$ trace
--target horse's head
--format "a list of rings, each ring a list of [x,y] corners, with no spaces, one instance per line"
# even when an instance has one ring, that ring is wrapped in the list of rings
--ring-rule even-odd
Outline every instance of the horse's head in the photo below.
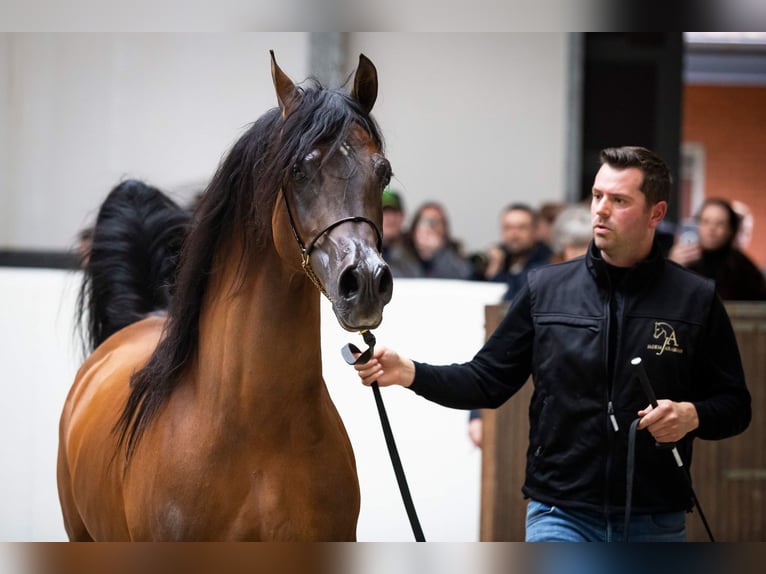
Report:
[[[295,262],[295,244],[300,248],[304,271],[331,302],[338,321],[345,329],[353,331],[375,328],[381,323],[383,307],[391,300],[393,284],[392,275],[380,253],[382,218],[381,195],[391,176],[391,166],[382,151],[382,143],[374,122],[369,115],[377,95],[377,73],[372,63],[361,55],[350,95],[335,91],[298,89],[278,66],[272,52],[272,73],[283,121],[281,140],[290,152],[282,180],[282,200],[276,204],[275,221],[281,209],[285,212],[293,234],[291,259]]]

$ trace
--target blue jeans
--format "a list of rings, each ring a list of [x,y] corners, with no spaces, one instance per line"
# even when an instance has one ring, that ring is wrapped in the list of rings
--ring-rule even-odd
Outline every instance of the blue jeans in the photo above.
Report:
[[[560,541],[565,542],[624,542],[624,515],[620,513],[607,516],[600,514],[578,511],[564,510],[556,506],[552,507],[530,499],[527,506],[526,525],[526,542]],[[686,542],[685,519],[685,512],[677,512],[646,514],[632,514],[629,528],[629,542]]]

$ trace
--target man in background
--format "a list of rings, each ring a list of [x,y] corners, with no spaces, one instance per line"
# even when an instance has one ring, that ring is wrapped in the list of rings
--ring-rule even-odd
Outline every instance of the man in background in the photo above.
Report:
[[[509,206],[502,211],[500,219],[500,229],[501,243],[488,251],[488,263],[485,273],[485,278],[494,282],[502,282],[507,285],[507,289],[503,297],[503,301],[511,301],[519,291],[526,280],[527,273],[532,269],[545,264],[549,262],[552,254],[550,247],[543,243],[536,240],[537,222],[537,216],[533,209],[525,204],[517,203]]]
[[[419,273],[419,265],[414,255],[407,246],[403,230],[405,215],[403,200],[398,192],[390,188],[386,188],[382,194],[383,221],[382,236],[382,254],[394,277],[417,277]]]

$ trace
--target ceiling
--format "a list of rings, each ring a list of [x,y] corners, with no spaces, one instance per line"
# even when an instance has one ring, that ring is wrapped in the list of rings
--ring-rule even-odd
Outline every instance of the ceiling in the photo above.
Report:
[[[691,84],[743,85],[766,86],[766,32],[685,32],[684,37],[685,48],[684,67],[684,83]]]

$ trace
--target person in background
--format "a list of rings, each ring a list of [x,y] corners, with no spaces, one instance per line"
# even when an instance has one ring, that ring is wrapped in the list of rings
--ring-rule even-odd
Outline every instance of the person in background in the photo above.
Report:
[[[532,270],[497,329],[473,358],[465,363],[439,366],[413,361],[380,344],[369,361],[354,366],[363,384],[399,385],[448,408],[498,408],[532,378],[534,389],[529,410],[530,425],[524,494],[527,499],[526,541],[621,541],[629,537],[634,542],[685,541],[687,513],[694,504],[685,469],[678,468],[669,449],[657,449],[656,443],[675,443],[680,457],[690,465],[693,439],[718,440],[744,432],[752,420],[751,401],[732,324],[711,282],[665,259],[656,241],[655,229],[666,215],[672,180],[667,165],[653,151],[640,147],[604,148],[592,188],[591,213],[593,240],[585,257]],[[634,358],[639,357],[659,400],[654,408],[636,377]],[[638,421],[635,443],[635,465],[630,482],[627,475],[630,428]],[[629,493],[632,513],[624,532]]]
[[[737,248],[744,252],[748,249],[752,240],[754,227],[754,217],[750,208],[746,203],[736,200],[732,200],[730,205],[739,216],[740,220],[740,226],[734,244]]]
[[[487,252],[488,262],[485,272],[485,278],[491,281],[506,283],[507,289],[503,297],[503,302],[512,300],[526,280],[526,276],[529,270],[548,263],[552,254],[550,248],[536,239],[537,223],[537,215],[528,205],[517,203],[509,206],[502,211],[500,219],[500,230],[501,240],[500,244],[493,247]]]
[[[550,262],[560,262],[567,261],[586,254],[590,242],[593,236],[590,212],[587,206],[581,205],[571,205],[560,212],[551,228],[551,247],[554,254]]]
[[[386,188],[382,194],[383,225],[382,230],[382,254],[394,277],[419,277],[420,270],[419,263],[408,247],[403,231],[405,215],[403,200],[398,192],[390,188]]]
[[[538,210],[538,214],[536,230],[536,238],[537,242],[550,246],[552,245],[553,227],[560,213],[567,208],[567,204],[560,202],[546,202],[541,204]]]
[[[698,242],[688,241],[681,238],[675,243],[669,254],[670,259],[704,276],[714,280],[720,297],[725,300],[766,300],[766,279],[756,265],[736,247],[735,242],[739,230],[741,219],[728,201],[718,198],[709,198],[703,204],[698,215]]]
[[[415,256],[419,264],[419,272],[417,277],[428,278],[466,279],[470,277],[472,268],[469,262],[462,256],[459,242],[452,238],[445,209],[441,204],[434,202],[426,202],[418,209],[413,218],[410,232],[406,239],[411,251]]]

